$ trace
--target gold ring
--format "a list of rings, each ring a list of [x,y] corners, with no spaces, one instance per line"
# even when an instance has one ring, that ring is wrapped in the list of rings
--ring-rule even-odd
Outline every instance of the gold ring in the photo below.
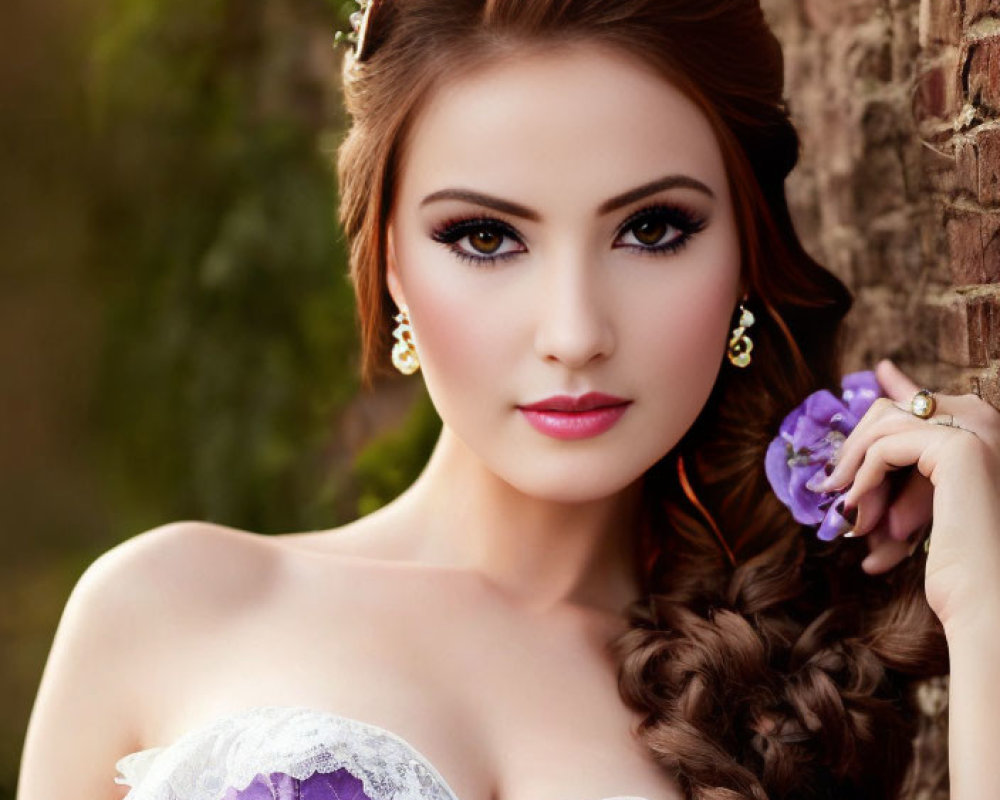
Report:
[[[910,404],[910,410],[913,415],[921,419],[927,419],[932,416],[936,408],[936,401],[932,392],[927,389],[921,389],[913,397]]]

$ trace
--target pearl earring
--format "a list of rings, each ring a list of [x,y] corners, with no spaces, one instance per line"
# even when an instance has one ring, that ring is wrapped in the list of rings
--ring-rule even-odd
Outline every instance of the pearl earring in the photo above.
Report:
[[[751,362],[751,353],[753,349],[753,342],[746,333],[746,329],[755,324],[755,317],[741,302],[739,306],[740,316],[738,324],[733,330],[729,341],[727,354],[731,363],[740,368],[746,368]]]
[[[415,345],[412,328],[409,319],[407,306],[403,305],[394,319],[398,323],[393,331],[393,335],[396,341],[392,349],[392,361],[395,367],[402,373],[406,375],[412,374],[420,368],[420,364]]]

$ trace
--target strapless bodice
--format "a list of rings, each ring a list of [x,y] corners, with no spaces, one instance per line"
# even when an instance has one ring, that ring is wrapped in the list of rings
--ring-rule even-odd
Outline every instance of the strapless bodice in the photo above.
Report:
[[[122,757],[115,766],[120,774],[114,781],[131,787],[126,800],[459,800],[432,763],[403,738],[381,727],[329,712],[297,707],[261,706],[218,718],[205,726],[186,733],[169,746],[146,749]],[[646,800],[639,797],[621,796],[602,800]]]

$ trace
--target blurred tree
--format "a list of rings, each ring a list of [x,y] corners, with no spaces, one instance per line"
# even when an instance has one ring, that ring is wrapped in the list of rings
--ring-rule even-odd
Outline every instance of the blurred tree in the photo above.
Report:
[[[264,532],[333,526],[392,498],[421,469],[438,424],[425,398],[400,430],[391,430],[421,390],[420,379],[379,381],[374,394],[356,395],[357,353],[352,295],[336,217],[337,195],[331,157],[343,127],[338,87],[340,52],[330,45],[356,3],[313,0],[32,0],[13,4],[0,31],[0,117],[0,239],[6,283],[2,299],[5,448],[0,449],[0,504],[5,522],[0,563],[0,693],[10,702],[0,728],[0,800],[12,800],[28,713],[61,610],[73,584],[100,551],[155,524],[178,518],[208,519]]]
[[[97,41],[93,87],[97,155],[93,177],[94,270],[108,296],[108,341],[101,384],[100,423],[107,438],[116,491],[112,494],[123,536],[172,518],[200,518],[265,532],[326,525],[354,512],[353,504],[322,490],[325,472],[321,454],[335,415],[356,391],[354,314],[343,249],[335,219],[336,190],[325,142],[334,140],[341,125],[336,91],[339,57],[332,47],[333,31],[347,27],[347,14],[356,4],[303,0],[117,0]]]
[[[410,485],[425,465],[437,440],[441,427],[441,421],[427,393],[420,392],[410,411],[409,417],[401,426],[376,438],[360,453],[355,461],[353,475],[358,487],[358,500],[357,515],[368,514],[389,502]]]

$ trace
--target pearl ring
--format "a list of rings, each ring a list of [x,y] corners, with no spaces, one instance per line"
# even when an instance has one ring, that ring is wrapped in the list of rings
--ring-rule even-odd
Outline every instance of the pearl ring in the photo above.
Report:
[[[937,404],[933,393],[927,389],[920,389],[913,397],[910,404],[910,410],[913,415],[921,419],[927,419],[932,416],[936,408]]]

